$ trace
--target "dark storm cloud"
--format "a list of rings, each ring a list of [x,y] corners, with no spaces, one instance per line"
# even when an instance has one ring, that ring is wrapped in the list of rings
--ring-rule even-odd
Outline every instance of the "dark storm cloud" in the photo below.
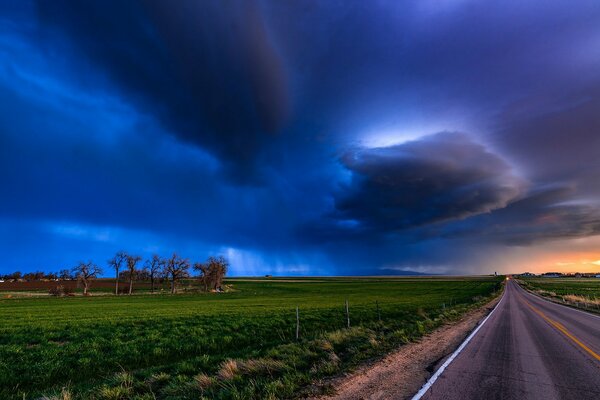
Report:
[[[405,248],[405,257],[409,256],[409,248],[418,249],[416,255],[427,258],[417,244],[421,242],[430,246],[443,248],[440,243],[431,244],[432,240],[460,240],[460,247],[491,246],[501,244],[512,246],[523,246],[554,240],[563,240],[600,235],[600,205],[592,199],[581,198],[575,185],[555,184],[552,188],[543,182],[527,182],[515,176],[507,163],[481,145],[473,142],[467,135],[453,133],[441,133],[402,144],[381,148],[359,148],[344,154],[341,162],[351,173],[350,182],[343,185],[335,194],[335,211],[304,227],[300,232],[319,241],[346,242],[353,243],[360,240],[362,246],[390,247],[401,242]],[[447,246],[444,254],[450,254]],[[387,254],[392,252],[388,247]]]
[[[92,226],[124,228],[182,237],[201,237],[214,245],[227,241],[231,245],[256,245],[255,227],[260,221],[288,211],[276,189],[246,188],[242,193],[219,177],[217,163],[211,156],[192,147],[182,145],[155,128],[151,120],[130,116],[131,109],[119,109],[99,114],[92,105],[79,105],[77,116],[69,112],[69,103],[59,103],[49,107],[42,99],[33,100],[18,95],[13,91],[0,88],[0,126],[4,127],[0,140],[0,160],[1,182],[4,195],[0,197],[0,218],[15,218],[30,221],[79,223]],[[287,224],[282,223],[262,228],[260,237],[261,245],[269,247],[275,236],[280,244]],[[91,127],[86,123],[92,117],[98,126]],[[112,136],[106,135],[106,126],[113,128]]]
[[[218,156],[231,176],[242,181],[253,178],[257,166],[255,162],[264,147],[281,126],[288,111],[288,98],[285,73],[280,59],[268,34],[257,2],[201,2],[186,0],[173,3],[161,1],[127,2],[84,2],[64,0],[56,2],[37,2],[41,27],[39,34],[48,38],[43,44],[51,49],[67,50],[65,43],[72,44],[74,56],[81,55],[108,77],[126,97],[159,118],[170,132],[185,140],[207,148]]]
[[[512,174],[509,166],[501,159],[470,139],[466,135],[457,133],[440,133],[407,143],[383,148],[362,148],[346,153],[342,158],[342,163],[352,174],[351,182],[338,192],[335,199],[336,217],[341,220],[355,221],[359,229],[390,231],[412,228],[427,224],[464,218],[504,207],[520,194],[521,181]]]
[[[496,114],[503,107],[529,94],[535,94],[550,99],[570,91],[586,88],[591,80],[598,79],[597,29],[600,11],[594,1],[582,1],[574,8],[563,2],[532,1],[486,2],[381,2],[352,1],[340,3],[273,2],[270,6],[272,16],[271,22],[281,41],[292,45],[283,47],[291,69],[302,84],[303,105],[311,110],[316,118],[336,117],[361,126],[376,125],[381,122],[402,125],[412,119],[450,122],[469,114],[469,120],[489,123],[490,114]]]
[[[502,115],[501,128],[494,134],[494,141],[517,162],[532,180],[540,183],[553,184],[563,182],[577,186],[577,190],[570,194],[600,195],[600,81],[597,89],[586,93],[579,93],[568,98],[568,103],[546,109],[541,113],[528,113],[523,115],[524,104],[518,104]]]
[[[33,1],[0,2],[0,234],[0,250],[18,260],[41,241],[58,262],[73,244],[50,227],[70,224],[91,230],[123,229],[123,247],[141,248],[148,237],[170,237],[165,243],[187,242],[204,249],[243,248],[240,258],[260,266],[259,258],[283,265],[288,261],[302,270],[369,273],[414,267],[439,272],[477,271],[495,262],[484,258],[511,248],[559,239],[586,238],[598,234],[600,71],[600,9],[595,1],[438,2],[433,0],[316,2],[268,1]],[[107,251],[86,234],[77,254],[88,251],[105,260]],[[18,237],[33,244],[3,240],[21,223]],[[465,131],[468,135],[446,133],[426,136],[438,131]]]
[[[536,190],[524,198],[514,202],[508,206],[487,215],[482,215],[455,225],[449,225],[436,232],[433,236],[472,238],[480,242],[486,241],[490,243],[505,243],[509,245],[527,245],[550,240],[582,238],[596,235],[600,235],[600,207],[596,204],[573,202],[574,188],[556,187]]]

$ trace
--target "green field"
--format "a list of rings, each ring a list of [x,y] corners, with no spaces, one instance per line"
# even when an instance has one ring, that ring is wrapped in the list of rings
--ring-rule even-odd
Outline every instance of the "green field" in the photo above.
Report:
[[[219,294],[145,295],[56,298],[45,297],[0,299],[0,399],[37,399],[44,395],[49,398],[114,399],[287,398],[316,389],[310,384],[416,338],[447,320],[455,318],[470,307],[484,302],[500,290],[502,278],[348,278],[269,280],[234,279],[226,282],[231,292]],[[296,305],[300,311],[300,341],[295,338]],[[348,299],[351,327],[347,330],[344,303]]]
[[[528,278],[524,279],[520,278],[521,285],[529,290],[558,302],[578,308],[593,312],[600,312],[600,279],[596,278]]]
[[[600,297],[600,279],[596,278],[519,278],[520,281],[524,282],[527,287],[534,290],[541,290],[553,293],[559,296],[570,295],[578,295],[591,298],[595,298]]]

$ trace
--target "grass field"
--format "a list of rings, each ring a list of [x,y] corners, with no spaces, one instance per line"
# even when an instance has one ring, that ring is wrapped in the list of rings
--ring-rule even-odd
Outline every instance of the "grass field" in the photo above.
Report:
[[[13,281],[0,282],[0,296],[7,292],[31,292],[47,294],[49,289],[54,288],[59,285],[71,289],[77,293],[83,293],[82,285],[76,280],[61,280],[59,281],[29,281],[11,282]],[[115,279],[102,279],[94,280],[92,287],[92,292],[114,293],[115,287]],[[151,284],[147,281],[142,282],[135,282],[134,289],[136,293],[150,292]],[[168,283],[162,282],[155,285],[157,290],[162,289],[168,291],[169,287]],[[119,287],[120,290],[126,290],[128,287],[128,283],[121,279]]]
[[[536,290],[551,292],[559,296],[568,295],[578,295],[591,298],[600,297],[600,279],[596,278],[525,278],[527,279],[520,278],[519,280],[525,283],[528,288]]]
[[[600,311],[600,279],[596,278],[520,278],[519,280],[526,288],[544,296],[581,308],[586,308],[593,312],[595,310]]]
[[[260,280],[227,280],[231,292],[220,294],[202,294],[77,297],[65,298],[14,298],[0,300],[0,399],[37,399],[44,395],[50,398],[99,399],[287,398],[316,389],[309,384],[418,337],[447,320],[455,318],[474,304],[480,304],[500,289],[501,278],[332,278],[328,279]],[[300,341],[295,338],[296,305],[300,314]],[[346,329],[345,300],[349,302],[351,329]]]

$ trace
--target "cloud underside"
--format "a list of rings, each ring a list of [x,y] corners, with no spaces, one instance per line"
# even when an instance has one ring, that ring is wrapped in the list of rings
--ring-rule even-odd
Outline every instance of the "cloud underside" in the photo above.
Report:
[[[471,141],[466,135],[454,133],[442,133],[403,144],[384,148],[359,149],[346,153],[342,158],[342,163],[352,174],[351,182],[338,192],[335,199],[336,217],[342,220],[357,221],[360,226],[370,229],[391,231],[464,218],[504,207],[518,196],[521,190],[521,181],[512,174],[508,165],[497,156],[489,152],[482,146]]]
[[[281,127],[288,113],[289,100],[286,75],[280,58],[268,34],[258,3],[252,2],[226,3],[199,2],[192,0],[181,0],[175,7],[171,2],[153,1],[111,4],[103,3],[84,3],[62,0],[53,4],[38,2],[38,13],[41,23],[53,33],[43,45],[64,52],[64,46],[54,48],[56,35],[72,43],[74,56],[89,60],[92,70],[109,78],[110,82],[140,109],[155,116],[167,131],[182,140],[209,150],[219,158],[226,176],[237,182],[251,182],[259,179],[257,161],[262,151]]]
[[[564,186],[536,186],[515,175],[508,163],[465,134],[453,133],[440,133],[394,146],[374,148],[357,148],[344,154],[340,161],[351,174],[350,182],[342,185],[335,193],[334,210],[307,230],[332,240],[354,240],[358,237],[383,237],[400,240],[417,241],[435,238],[456,239],[470,238],[475,241],[521,245],[552,239],[564,239],[600,235],[600,209],[592,204],[572,201],[574,194],[573,188]]]
[[[540,0],[491,3],[418,1],[394,2],[327,2],[182,0],[174,2],[156,0],[124,1],[37,0],[0,3],[0,250],[15,267],[44,242],[47,248],[31,266],[35,269],[43,256],[53,252],[57,263],[78,261],[67,256],[72,249],[103,261],[117,244],[97,234],[65,235],[84,227],[92,232],[123,232],[118,246],[134,251],[150,247],[171,251],[183,242],[206,253],[234,247],[248,260],[278,254],[277,265],[323,264],[324,270],[350,274],[356,267],[378,272],[384,266],[450,271],[467,263],[484,269],[472,256],[482,248],[488,254],[541,247],[537,255],[556,248],[556,241],[600,235],[600,9],[594,0],[578,1],[577,6]]]

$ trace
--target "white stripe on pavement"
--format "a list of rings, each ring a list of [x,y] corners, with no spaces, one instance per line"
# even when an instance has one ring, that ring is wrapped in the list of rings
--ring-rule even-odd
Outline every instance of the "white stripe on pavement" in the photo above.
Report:
[[[506,287],[501,299],[496,306],[490,313],[481,323],[464,341],[434,374],[412,398],[412,400],[418,400],[422,398],[435,382],[438,378],[450,364],[466,346],[470,341],[493,314],[504,299],[506,292]]]

